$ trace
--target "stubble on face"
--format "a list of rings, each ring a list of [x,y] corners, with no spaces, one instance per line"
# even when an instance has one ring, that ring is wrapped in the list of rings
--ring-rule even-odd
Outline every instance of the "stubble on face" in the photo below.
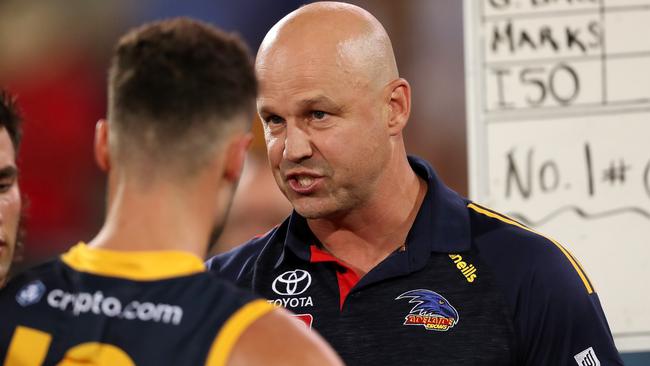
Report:
[[[351,189],[340,181],[351,174],[345,172],[345,167],[338,167],[335,169],[323,158],[319,156],[315,156],[298,163],[294,163],[286,160],[282,160],[279,167],[276,171],[276,181],[283,193],[291,203],[295,210],[302,216],[308,219],[316,219],[334,216],[347,210],[357,204],[359,200],[355,199],[350,193]],[[286,172],[296,170],[302,170],[306,169],[319,175],[320,185],[318,190],[312,194],[301,194],[293,191],[287,182]]]

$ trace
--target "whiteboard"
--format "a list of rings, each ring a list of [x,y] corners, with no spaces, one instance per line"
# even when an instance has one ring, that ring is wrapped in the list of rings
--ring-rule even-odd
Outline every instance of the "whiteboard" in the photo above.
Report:
[[[464,15],[470,197],[476,201],[512,217],[560,241],[578,258],[592,281],[602,303],[620,352],[650,351],[650,0],[464,0]]]

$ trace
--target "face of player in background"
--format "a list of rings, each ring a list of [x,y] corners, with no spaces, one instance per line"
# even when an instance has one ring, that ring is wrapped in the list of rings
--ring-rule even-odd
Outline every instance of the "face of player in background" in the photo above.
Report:
[[[260,82],[260,92],[258,100],[258,110],[263,123],[269,161],[277,184],[299,214],[311,219],[337,217],[363,205],[373,193],[376,182],[389,158],[388,140],[389,136],[384,122],[385,114],[382,102],[386,90],[375,86],[372,80],[368,80],[367,74],[358,70],[359,66],[336,50],[338,46],[314,42],[313,47],[277,48],[258,56],[257,71]]]
[[[20,193],[18,185],[18,175],[15,158],[15,150],[8,133],[5,128],[0,128],[0,286],[4,283],[14,257],[19,223],[20,219],[21,203]]]

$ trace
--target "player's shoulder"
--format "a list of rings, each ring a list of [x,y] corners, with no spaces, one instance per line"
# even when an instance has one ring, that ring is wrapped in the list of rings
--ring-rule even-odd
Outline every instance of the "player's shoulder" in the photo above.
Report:
[[[244,243],[227,252],[214,256],[206,261],[207,268],[211,271],[217,272],[224,277],[233,280],[239,279],[246,276],[248,272],[252,271],[256,261],[263,253],[269,247],[283,243],[288,223],[288,219],[280,225],[275,227],[264,234],[256,236]]]
[[[12,278],[10,280],[0,293],[0,297],[4,298],[8,296],[14,296],[22,290],[30,286],[33,290],[37,290],[37,288],[42,288],[43,292],[47,286],[51,286],[56,283],[60,282],[62,278],[61,271],[61,262],[55,259],[47,261],[22,271]]]
[[[184,309],[192,312],[190,324],[198,328],[211,327],[215,324],[222,326],[232,323],[246,324],[262,310],[269,309],[268,302],[248,290],[238,287],[233,283],[224,278],[215,272],[207,271],[187,278],[188,282],[178,283],[184,288],[176,294],[176,303]]]
[[[315,332],[309,329],[300,321],[292,317],[284,309],[276,308],[271,310],[265,309],[262,304],[256,310],[260,315],[246,329],[242,330],[242,334],[229,356],[229,366],[258,364],[271,365],[334,366],[343,366],[342,361],[330,346]],[[248,305],[254,307],[255,303]],[[242,324],[238,320],[237,324]]]
[[[65,281],[65,277],[61,272],[61,267],[60,262],[53,260],[28,269],[17,275],[10,280],[5,287],[0,290],[0,313],[3,317],[3,323],[0,329],[0,344],[4,344],[10,337],[9,331],[17,324],[31,324],[37,322],[41,322],[51,308],[48,304],[48,297],[52,290],[60,288]]]
[[[519,222],[498,212],[475,203],[468,203],[472,228],[473,244],[482,259],[497,276],[503,278],[504,285],[511,286],[516,283],[515,278],[532,281],[529,285],[536,285],[539,289],[562,288],[590,294],[594,291],[592,285],[578,261],[562,243]]]

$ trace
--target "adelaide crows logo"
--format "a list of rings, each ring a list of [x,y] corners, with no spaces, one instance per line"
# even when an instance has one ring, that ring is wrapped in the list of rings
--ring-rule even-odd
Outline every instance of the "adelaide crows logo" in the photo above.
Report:
[[[406,292],[398,296],[395,300],[410,299],[408,303],[414,303],[416,304],[405,317],[404,325],[410,325],[423,326],[426,330],[445,331],[450,329],[458,323],[459,317],[457,310],[442,296],[434,291],[423,289],[419,289]]]

